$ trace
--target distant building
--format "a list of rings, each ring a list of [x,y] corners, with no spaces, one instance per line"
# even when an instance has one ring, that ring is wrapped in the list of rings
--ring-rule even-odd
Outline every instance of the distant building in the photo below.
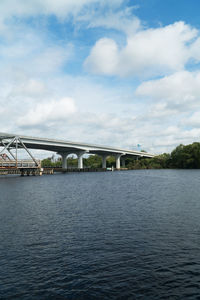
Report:
[[[55,163],[56,162],[56,158],[54,154],[53,154],[50,160],[51,160],[52,163]]]

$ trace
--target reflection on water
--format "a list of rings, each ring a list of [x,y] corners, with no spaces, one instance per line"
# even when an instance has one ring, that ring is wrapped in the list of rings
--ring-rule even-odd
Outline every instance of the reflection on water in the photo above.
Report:
[[[200,241],[200,171],[188,170],[147,170],[122,172],[62,174],[53,176],[31,177],[0,177],[0,299],[65,299],[69,300],[120,299],[200,299]]]

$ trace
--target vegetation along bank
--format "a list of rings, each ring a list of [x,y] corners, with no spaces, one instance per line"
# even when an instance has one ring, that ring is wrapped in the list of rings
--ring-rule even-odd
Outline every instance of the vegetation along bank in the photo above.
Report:
[[[166,169],[170,168],[187,169],[200,169],[200,143],[194,142],[193,144],[185,145],[180,145],[175,148],[171,153],[172,154],[166,153],[157,156],[153,158],[141,158],[137,160],[132,158],[126,158],[126,168],[131,169]],[[84,167],[91,168],[101,168],[102,164],[102,160],[100,156],[96,155],[91,155],[87,158],[84,158]],[[61,162],[61,158],[53,162],[51,158],[47,158],[42,161],[42,167],[61,167],[62,163]],[[77,158],[73,156],[68,157],[68,167],[75,168],[77,167]],[[111,156],[108,156],[107,161],[107,167],[115,167],[115,157]]]

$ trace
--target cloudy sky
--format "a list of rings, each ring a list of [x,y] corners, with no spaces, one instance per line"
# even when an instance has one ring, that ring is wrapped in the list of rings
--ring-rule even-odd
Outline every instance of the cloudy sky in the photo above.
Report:
[[[1,132],[6,132],[45,137],[49,137],[136,149],[138,143],[147,151],[157,153],[168,152],[181,143],[185,144],[200,140],[200,24],[199,19],[200,1],[193,0],[57,0],[0,0],[0,116]]]

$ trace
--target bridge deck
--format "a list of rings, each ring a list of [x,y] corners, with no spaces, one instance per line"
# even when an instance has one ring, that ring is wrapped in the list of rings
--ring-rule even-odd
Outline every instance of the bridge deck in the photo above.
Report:
[[[18,137],[24,144],[27,148],[32,149],[40,149],[60,153],[65,152],[72,153],[76,153],[79,151],[84,151],[88,153],[104,155],[103,154],[111,155],[112,154],[119,154],[129,156],[152,157],[156,156],[154,154],[143,152],[132,150],[124,149],[113,147],[107,146],[103,146],[92,144],[81,143],[75,142],[43,138],[35,137],[31,137],[20,135],[10,134],[4,133],[0,133],[0,146],[5,146],[6,140],[10,140],[13,138]]]

